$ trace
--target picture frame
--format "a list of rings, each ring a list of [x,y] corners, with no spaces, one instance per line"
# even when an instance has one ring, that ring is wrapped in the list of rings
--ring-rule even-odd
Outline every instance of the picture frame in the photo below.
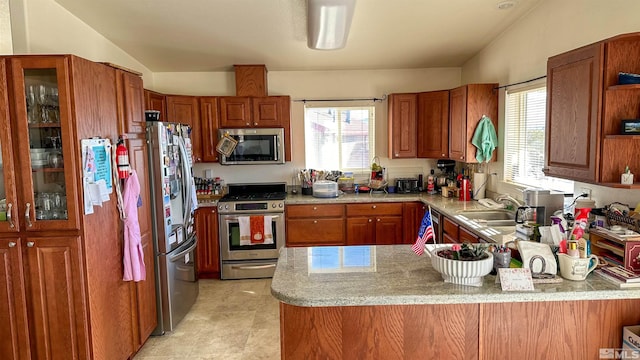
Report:
[[[640,135],[640,119],[624,119],[626,120],[622,120],[621,127],[621,134],[626,135]]]
[[[218,152],[223,155],[228,157],[232,154],[235,148],[238,143],[239,142],[227,134],[223,135],[225,136],[222,136],[218,143],[216,147],[217,152]]]

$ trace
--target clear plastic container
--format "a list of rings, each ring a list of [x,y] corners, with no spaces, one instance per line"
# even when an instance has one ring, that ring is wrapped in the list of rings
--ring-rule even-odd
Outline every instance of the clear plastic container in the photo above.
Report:
[[[338,189],[346,193],[353,193],[354,191],[354,178],[352,177],[342,177],[338,179]]]

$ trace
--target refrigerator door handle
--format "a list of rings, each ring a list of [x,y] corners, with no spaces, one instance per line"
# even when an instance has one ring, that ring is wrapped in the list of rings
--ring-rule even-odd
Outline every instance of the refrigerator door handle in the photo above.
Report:
[[[174,262],[175,262],[181,258],[186,254],[192,251],[196,248],[197,244],[197,236],[194,240],[193,244],[186,249],[176,254],[169,257],[169,261]]]
[[[182,163],[183,175],[185,186],[183,190],[183,197],[186,201],[186,205],[184,209],[183,218],[183,223],[186,229],[188,228],[190,217],[191,216],[192,198],[191,194],[193,183],[192,174],[190,173],[189,166],[190,161],[187,156],[186,146],[182,137],[179,137],[178,145],[179,143],[180,154],[182,158]]]

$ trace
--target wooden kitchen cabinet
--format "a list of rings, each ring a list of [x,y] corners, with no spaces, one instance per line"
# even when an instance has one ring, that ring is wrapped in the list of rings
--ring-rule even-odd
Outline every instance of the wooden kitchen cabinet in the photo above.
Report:
[[[138,207],[138,219],[141,237],[141,245],[143,250],[146,276],[146,280],[133,283],[131,290],[134,303],[133,320],[133,331],[134,351],[139,350],[149,337],[157,325],[156,288],[154,251],[153,244],[153,234],[150,201],[150,189],[148,155],[148,149],[145,133],[134,136],[130,136],[127,140],[131,168],[136,171],[140,185],[140,197],[142,206]]]
[[[347,218],[346,223],[346,245],[378,245],[402,243],[403,239],[403,203],[368,203],[366,204],[348,204],[346,211]]]
[[[24,55],[0,57],[0,137],[2,156],[0,191],[6,202],[7,213],[0,221],[0,242],[4,261],[11,260],[11,286],[3,286],[0,295],[9,299],[6,303],[13,304],[14,314],[7,315],[0,309],[0,317],[17,319],[11,325],[0,327],[2,354],[9,353],[8,358],[15,358],[12,348],[17,342],[21,348],[17,358],[30,358],[129,359],[136,350],[133,343],[136,315],[133,283],[122,281],[123,240],[115,190],[101,207],[93,207],[93,214],[86,214],[79,194],[83,194],[80,140],[98,136],[115,140],[120,132],[119,126],[128,126],[119,117],[132,110],[119,111],[117,69],[70,55]],[[150,240],[143,238],[148,264],[153,264],[153,252],[149,249]],[[39,162],[40,153],[56,153],[54,162]],[[137,156],[136,146],[131,146],[133,157]],[[140,306],[150,307],[155,303]]]
[[[285,144],[285,161],[291,161],[290,99],[290,96],[277,96],[249,97],[234,96],[230,97],[219,97],[219,122],[220,128],[284,128]]]
[[[145,89],[144,88],[145,106],[145,110],[153,110],[160,111],[160,115],[159,120],[162,121],[167,121],[166,95],[156,92]]]
[[[479,237],[473,233],[463,226],[456,223],[447,217],[442,215],[442,235],[443,243],[478,243],[481,241]]]
[[[192,156],[195,162],[203,162],[202,148],[203,136],[201,125],[198,98],[194,96],[170,95],[166,95],[167,120],[165,121],[189,125],[191,130]]]
[[[219,105],[217,97],[199,97],[200,108],[202,139],[202,162],[216,162],[219,160],[216,148],[218,141],[219,115]]]
[[[195,223],[196,233],[198,240],[197,254],[198,278],[209,278],[220,279],[220,252],[217,207],[203,207],[196,210],[195,215]]]
[[[547,112],[545,162],[544,171],[546,175],[607,186],[632,189],[640,188],[638,180],[632,185],[620,185],[620,175],[628,165],[632,173],[640,173],[640,157],[636,156],[640,148],[640,135],[621,135],[622,120],[640,118],[640,84],[618,85],[618,76],[619,72],[640,73],[640,64],[637,60],[640,55],[640,33],[632,33],[614,37],[561,54],[549,58],[547,64]]]
[[[415,158],[417,154],[417,136],[417,116],[418,94],[412,93],[407,94],[390,94],[388,98],[388,118],[389,158]]]
[[[426,92],[418,94],[417,119],[417,158],[448,158],[449,154],[448,150],[449,146],[449,90],[440,91]]]
[[[421,202],[408,202],[403,204],[403,238],[402,243],[407,244],[411,244],[415,243],[421,224],[423,218],[426,210],[426,205]]]
[[[116,87],[117,87],[119,130],[120,134],[145,134],[146,128],[145,115],[144,117],[145,106],[143,82],[140,74],[133,73],[120,69],[116,69]]]
[[[590,182],[597,182],[597,159],[599,152],[600,101],[602,84],[602,67],[604,51],[604,43],[599,43],[549,58],[547,65],[547,111],[545,165],[544,171],[546,175]]]
[[[31,359],[31,352],[28,328],[27,305],[25,297],[25,285],[24,281],[21,239],[17,238],[0,239],[0,323],[4,325],[0,331],[0,353],[4,359]]]
[[[492,84],[469,84],[450,90],[449,103],[449,159],[467,163],[478,163],[475,156],[477,148],[471,142],[477,126],[483,115],[485,115],[490,118],[497,133],[498,130],[498,84],[490,83]],[[493,152],[492,161],[495,161],[497,157],[497,151]]]
[[[302,246],[345,245],[345,205],[341,204],[315,204],[311,205],[287,205],[285,210],[286,222],[286,247]]]

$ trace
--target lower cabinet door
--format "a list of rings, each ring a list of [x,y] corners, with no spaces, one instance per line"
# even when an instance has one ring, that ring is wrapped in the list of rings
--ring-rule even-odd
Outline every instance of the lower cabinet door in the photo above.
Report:
[[[375,225],[376,229],[375,240],[376,245],[400,244],[403,243],[403,218],[400,216],[381,216],[376,218],[376,222]]]
[[[143,249],[146,274],[146,279],[135,283],[135,293],[137,313],[138,331],[135,347],[135,351],[139,350],[149,337],[157,325],[156,288],[155,274],[153,241],[151,232],[142,236],[141,243]]]
[[[40,359],[64,358],[69,359],[89,359],[88,338],[88,328],[81,254],[79,237],[42,237],[42,238],[26,238],[26,258],[27,296],[30,300],[29,316],[31,332],[33,358]]]
[[[0,325],[0,358],[14,360],[31,359],[30,346],[27,319],[27,312],[24,288],[24,284],[21,241],[15,237],[10,239],[0,239]]]
[[[351,217],[347,219],[347,245],[375,245],[376,228],[375,219],[374,217]]]
[[[218,233],[218,215],[215,207],[204,207],[195,211],[195,218],[196,234],[198,238],[197,254],[198,274],[199,278],[220,278],[220,255]]]

